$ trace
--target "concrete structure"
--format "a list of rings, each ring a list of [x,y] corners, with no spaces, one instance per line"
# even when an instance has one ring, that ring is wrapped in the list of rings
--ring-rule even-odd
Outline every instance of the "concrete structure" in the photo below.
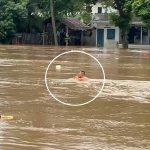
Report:
[[[83,34],[83,41],[82,45],[87,46],[94,46],[95,48],[96,44],[96,32],[97,32],[96,28],[92,28],[92,29],[84,31]]]
[[[98,3],[92,7],[92,15],[93,13],[92,20],[92,27],[96,28],[95,37],[96,35],[95,42],[95,46],[100,47],[111,48],[116,48],[120,40],[120,35],[119,28],[114,26],[110,21],[109,15],[111,12],[115,12],[117,11],[109,7],[108,8],[104,6],[100,3]],[[133,17],[133,21],[131,23],[131,27],[128,35],[129,47],[137,47],[141,48],[141,46],[139,47],[138,45],[150,45],[150,29],[144,26],[143,22],[139,19],[141,18]],[[137,45],[137,46],[133,46],[133,45]],[[132,46],[129,45],[131,44]]]
[[[100,3],[98,3],[92,7],[92,15],[93,13],[92,20],[92,27],[95,27],[96,29],[96,43],[95,41],[96,46],[100,47],[111,48],[115,48],[117,44],[118,42],[119,44],[119,29],[120,28],[116,27],[110,23],[109,14],[109,13],[117,11],[115,10],[110,7],[107,8]]]

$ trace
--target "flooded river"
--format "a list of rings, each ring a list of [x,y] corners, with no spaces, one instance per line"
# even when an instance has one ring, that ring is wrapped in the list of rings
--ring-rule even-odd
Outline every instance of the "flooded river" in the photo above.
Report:
[[[10,115],[14,116],[14,120],[0,120],[0,150],[85,150],[150,150],[150,51],[143,50],[103,50],[94,48],[62,47],[19,46],[0,46],[0,113],[4,115]],[[64,105],[55,100],[48,92],[45,83],[45,72],[48,65],[51,60],[58,55],[69,50],[74,50],[85,51],[98,59],[101,63],[104,69],[106,77],[105,85],[101,94],[92,102],[86,105],[78,107],[73,107]],[[57,60],[56,64],[64,64],[62,71],[57,71],[53,66],[49,73],[48,81],[54,94],[60,99],[70,103],[78,101],[78,103],[87,101],[86,97],[89,99],[96,94],[101,83],[102,78],[101,71],[98,71],[97,66],[93,61],[83,56],[72,55],[71,57],[66,56],[61,60]],[[94,84],[78,83],[68,79],[76,75],[79,69],[86,70],[88,76]]]

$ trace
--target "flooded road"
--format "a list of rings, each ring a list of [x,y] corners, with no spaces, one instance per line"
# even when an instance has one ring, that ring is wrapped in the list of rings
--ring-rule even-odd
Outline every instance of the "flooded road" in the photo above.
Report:
[[[53,48],[55,47],[25,46],[0,46],[0,113],[4,115],[14,115],[14,120],[0,120],[0,150],[86,150],[146,150],[150,149],[150,51],[130,50],[102,50],[94,48],[63,47]],[[103,91],[95,100],[87,105],[76,107],[67,106],[60,103],[50,96],[46,88],[44,79],[46,69],[50,61],[59,54],[70,50],[82,50],[96,57],[101,63],[105,71],[106,81]],[[97,91],[97,87],[86,86],[70,81],[66,81],[66,79],[73,77],[79,68],[86,70],[89,77],[96,82],[102,79],[101,73],[98,72],[92,61],[84,57],[79,60],[84,60],[81,67],[74,69],[79,65],[71,62],[77,58],[75,55],[70,58],[68,56],[56,63],[65,63],[65,69],[59,72],[54,69],[50,70],[49,75],[49,82],[52,88],[59,98],[64,98],[68,102],[72,97],[76,97],[79,102],[83,100],[83,97],[94,95]],[[72,84],[74,88],[70,87]],[[88,68],[92,65],[91,69]]]

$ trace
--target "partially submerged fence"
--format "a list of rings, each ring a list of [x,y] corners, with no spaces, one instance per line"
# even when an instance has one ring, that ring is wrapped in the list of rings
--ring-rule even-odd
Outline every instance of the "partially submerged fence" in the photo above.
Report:
[[[41,33],[34,33],[36,34],[32,33],[23,33],[21,34],[17,34],[16,37],[15,36],[12,40],[12,44],[37,44],[42,45],[42,44],[44,45],[50,43],[48,39],[48,35],[46,32],[45,34]]]

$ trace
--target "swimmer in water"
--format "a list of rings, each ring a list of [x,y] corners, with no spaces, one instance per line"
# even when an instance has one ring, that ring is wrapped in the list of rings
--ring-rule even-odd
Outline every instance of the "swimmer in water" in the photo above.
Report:
[[[85,71],[81,71],[73,78],[76,80],[81,81],[85,81],[89,79],[85,76]]]

